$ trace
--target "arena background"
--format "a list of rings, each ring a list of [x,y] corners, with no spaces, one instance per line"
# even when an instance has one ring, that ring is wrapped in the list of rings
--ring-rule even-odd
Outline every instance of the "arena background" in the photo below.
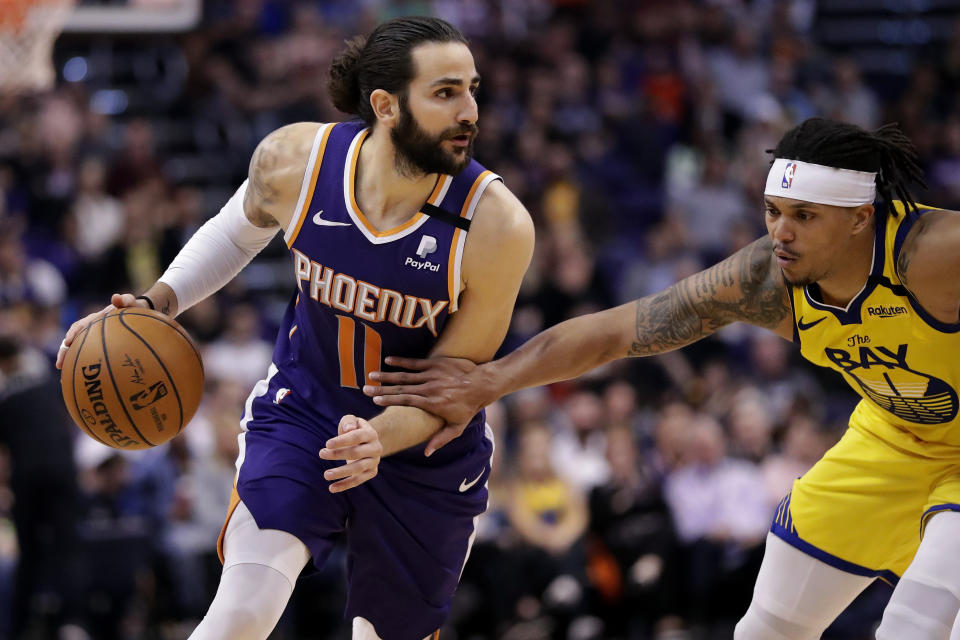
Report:
[[[501,174],[535,217],[538,243],[504,351],[560,320],[654,292],[716,260],[762,234],[761,191],[774,142],[789,126],[817,113],[871,127],[896,120],[918,146],[930,188],[916,193],[920,201],[960,209],[960,3],[955,0],[666,0],[466,0],[404,1],[157,0],[130,3],[107,0],[81,3],[52,49],[54,84],[46,89],[13,88],[9,54],[0,70],[0,585],[0,639],[185,639],[213,596],[219,573],[214,547],[230,493],[242,402],[268,365],[278,319],[293,287],[290,261],[279,239],[219,294],[182,315],[181,321],[202,346],[209,384],[199,414],[180,438],[148,452],[121,456],[81,435],[64,414],[52,360],[64,331],[75,319],[106,304],[110,293],[146,290],[198,225],[215,213],[245,176],[252,149],[269,131],[293,121],[340,121],[326,94],[326,67],[345,39],[397,14],[431,14],[450,20],[468,35],[482,79],[477,159]],[[499,439],[490,503],[442,639],[725,639],[746,607],[773,508],[798,476],[838,438],[856,398],[836,375],[802,364],[794,347],[770,334],[737,325],[680,353],[615,363],[574,382],[514,394],[489,411]],[[273,640],[348,638],[343,622],[343,554],[323,572],[302,579]],[[889,596],[889,587],[878,582],[823,637],[866,640]],[[0,0],[0,47],[9,43],[26,0]]]

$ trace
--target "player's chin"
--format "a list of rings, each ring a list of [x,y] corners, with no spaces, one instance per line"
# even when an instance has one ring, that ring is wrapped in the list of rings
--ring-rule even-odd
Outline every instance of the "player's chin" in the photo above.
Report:
[[[471,148],[467,147],[454,147],[452,152],[448,154],[448,162],[452,170],[450,173],[456,175],[465,169],[469,164],[472,158]]]
[[[796,287],[804,287],[811,284],[817,280],[813,277],[808,273],[802,272],[794,268],[786,267],[781,267],[781,271],[786,282],[790,285]]]

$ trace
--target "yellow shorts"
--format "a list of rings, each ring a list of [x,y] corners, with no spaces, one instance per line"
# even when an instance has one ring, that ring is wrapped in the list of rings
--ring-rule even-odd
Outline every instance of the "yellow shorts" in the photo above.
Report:
[[[919,545],[925,520],[935,512],[945,510],[960,511],[960,459],[927,458],[896,446],[857,426],[854,421],[841,439],[811,470],[794,482],[792,491],[778,506],[771,532],[799,549],[835,567],[859,575],[874,576],[894,584],[911,562]]]

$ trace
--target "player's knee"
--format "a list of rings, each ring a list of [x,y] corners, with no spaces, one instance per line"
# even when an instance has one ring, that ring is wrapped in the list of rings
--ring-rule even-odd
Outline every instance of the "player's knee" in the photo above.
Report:
[[[754,601],[746,613],[736,626],[734,633],[734,640],[815,640],[820,636],[817,631],[791,621],[787,620],[768,611]]]
[[[950,626],[940,621],[916,615],[914,611],[905,607],[891,605],[886,608],[882,621],[876,633],[876,640],[901,640],[905,638],[911,638],[911,640],[948,640],[950,633]]]
[[[898,640],[904,638],[915,640],[947,640],[960,608],[960,601],[947,589],[930,586],[904,578],[898,585],[890,602],[886,608],[876,635],[877,640]]]
[[[218,590],[204,618],[188,640],[263,640],[268,637],[282,614],[292,591],[291,583],[281,572],[273,568],[255,564],[238,564],[225,568]]]

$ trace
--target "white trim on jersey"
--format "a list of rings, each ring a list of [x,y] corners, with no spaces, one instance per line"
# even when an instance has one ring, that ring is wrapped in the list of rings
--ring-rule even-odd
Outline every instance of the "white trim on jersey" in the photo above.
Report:
[[[291,237],[295,230],[299,228],[301,219],[310,213],[304,210],[305,201],[313,183],[312,177],[313,171],[318,160],[318,151],[325,132],[328,128],[332,127],[334,123],[325,123],[319,127],[314,139],[311,149],[308,163],[305,169],[304,175],[298,200],[293,212],[290,223],[284,233],[284,242],[289,245]]]
[[[466,238],[468,234],[463,232],[455,234],[456,246],[456,251],[453,265],[449,266],[453,271],[453,280],[457,288],[456,293],[451,300],[449,313],[457,312],[458,306],[459,295],[461,291],[461,267],[463,254]],[[494,180],[501,179],[500,176],[491,172],[486,178],[484,178],[477,188],[472,199],[467,206],[465,218],[471,221],[478,203],[488,185]]]
[[[460,576],[462,579],[462,574],[471,552],[477,533],[479,520],[482,514],[473,518],[473,530],[468,540],[466,553],[461,567]],[[489,490],[489,480],[493,470],[493,461],[496,444],[493,430],[488,423],[485,423],[485,437],[490,440],[491,444],[490,467],[490,471],[485,485]],[[489,492],[488,499],[483,511],[485,514],[489,506]]]
[[[245,403],[244,413],[240,422],[241,432],[238,436],[239,449],[239,453],[235,464],[238,475],[245,458],[245,434],[247,430],[247,425],[252,418],[252,405],[254,400],[258,397],[262,397],[267,393],[270,381],[274,375],[278,372],[278,368],[272,361],[268,368],[267,376],[256,383],[248,397]]]
[[[449,188],[453,181],[453,176],[445,174],[439,178],[444,181],[435,200],[432,204],[435,206],[440,207],[446,195]]]
[[[347,212],[357,229],[361,231],[368,241],[376,245],[385,244],[412,234],[427,222],[431,218],[420,212],[416,214],[407,222],[399,226],[396,233],[378,233],[369,227],[362,213],[354,207],[354,194],[351,194],[351,185],[359,158],[354,156],[360,152],[357,147],[368,133],[369,129],[363,129],[356,134],[349,147],[345,157],[343,176],[343,191],[344,205]],[[440,186],[437,197],[427,201],[438,207],[445,196],[453,178],[448,175],[442,175],[439,179],[444,181]]]

